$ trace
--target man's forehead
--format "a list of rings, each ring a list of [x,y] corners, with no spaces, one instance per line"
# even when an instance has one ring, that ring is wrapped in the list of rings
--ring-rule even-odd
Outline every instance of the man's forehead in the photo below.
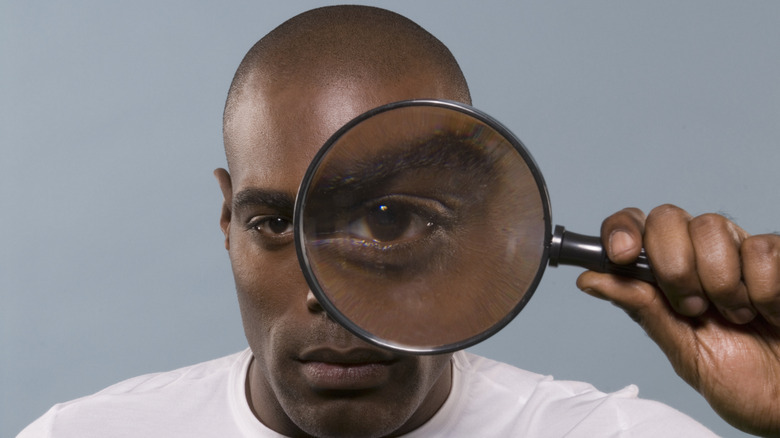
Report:
[[[243,182],[264,183],[272,182],[290,184],[289,178],[294,180],[296,188],[311,160],[329,137],[350,120],[366,111],[384,104],[400,100],[418,98],[449,98],[436,79],[424,75],[399,79],[391,83],[379,81],[356,81],[347,79],[335,80],[326,85],[289,82],[283,85],[262,83],[253,85],[237,104],[231,120],[226,124],[231,152],[231,172],[234,178],[234,186]]]
[[[370,104],[361,96],[364,92],[353,88],[353,93],[343,87],[332,86],[327,88],[297,87],[284,87],[259,91],[239,103],[229,126],[231,162],[231,173],[240,181],[248,179],[255,183],[275,181],[279,183],[293,176],[300,182],[308,164],[328,138],[352,118],[371,108]]]

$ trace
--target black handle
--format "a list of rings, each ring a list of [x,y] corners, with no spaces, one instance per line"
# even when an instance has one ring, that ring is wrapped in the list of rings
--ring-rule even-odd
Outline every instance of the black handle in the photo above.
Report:
[[[641,252],[635,263],[626,265],[618,265],[609,260],[599,237],[584,235],[566,231],[564,227],[559,225],[555,227],[550,247],[549,265],[555,267],[560,264],[577,266],[598,272],[607,273],[638,279],[651,284],[657,284],[644,248]]]

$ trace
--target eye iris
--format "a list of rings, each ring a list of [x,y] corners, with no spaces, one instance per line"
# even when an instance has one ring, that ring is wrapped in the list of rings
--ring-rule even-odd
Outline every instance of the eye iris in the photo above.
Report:
[[[268,227],[270,231],[277,234],[281,234],[288,230],[288,223],[285,219],[276,217],[278,218],[273,218],[268,221]]]
[[[371,232],[373,238],[379,241],[390,241],[401,237],[410,225],[412,218],[407,210],[394,208],[388,204],[380,204],[369,212],[366,218],[366,223]]]

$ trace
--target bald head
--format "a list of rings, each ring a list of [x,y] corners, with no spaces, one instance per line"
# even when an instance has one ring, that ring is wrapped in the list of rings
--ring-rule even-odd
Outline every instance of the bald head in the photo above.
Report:
[[[393,86],[416,77],[433,77],[437,83],[429,95],[418,95],[413,98],[441,98],[470,103],[470,96],[465,79],[456,61],[448,49],[438,40],[411,20],[387,10],[363,6],[334,6],[316,9],[303,13],[285,22],[256,43],[245,56],[238,68],[230,88],[224,114],[224,137],[229,166],[232,167],[231,134],[233,117],[240,103],[246,99],[268,99],[258,90],[308,87],[314,89],[362,87],[367,94],[381,87]]]
[[[370,7],[344,6],[312,10],[287,21],[254,45],[240,64],[230,89],[224,117],[224,138],[230,172],[220,169],[215,172],[224,197],[220,223],[230,255],[246,336],[254,357],[247,379],[248,400],[260,421],[285,436],[395,436],[405,434],[426,422],[441,407],[450,391],[450,355],[394,356],[389,365],[367,373],[335,373],[342,377],[321,377],[320,366],[312,368],[299,359],[320,351],[366,351],[372,357],[386,357],[387,353],[373,348],[327,318],[309,289],[297,260],[292,229],[296,193],[308,167],[326,140],[353,117],[378,106],[400,100],[429,98],[470,101],[465,80],[450,52],[436,39],[409,20],[390,12]]]

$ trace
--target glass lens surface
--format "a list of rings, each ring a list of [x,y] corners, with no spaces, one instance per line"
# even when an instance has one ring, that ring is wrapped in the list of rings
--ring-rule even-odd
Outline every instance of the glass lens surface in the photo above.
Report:
[[[517,313],[530,296],[546,264],[546,243],[549,232],[549,208],[544,183],[519,142],[466,107],[422,103],[379,110],[344,128],[321,151],[309,171],[300,192],[296,217],[306,273],[315,294],[332,316],[354,332],[378,344],[410,352],[432,352],[449,351],[472,344],[501,328]]]

